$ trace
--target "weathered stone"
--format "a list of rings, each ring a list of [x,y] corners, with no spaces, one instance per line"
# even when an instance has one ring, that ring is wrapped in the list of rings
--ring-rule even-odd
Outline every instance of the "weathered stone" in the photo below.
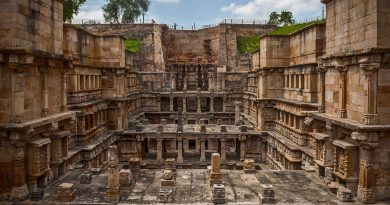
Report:
[[[272,186],[273,185],[267,185],[264,184],[260,185],[261,191],[261,193],[259,193],[260,203],[263,204],[271,204],[276,203],[275,194],[275,192]]]
[[[337,192],[337,199],[343,202],[349,202],[354,201],[353,199],[353,195],[351,190],[348,189],[343,187],[339,187],[338,191]]]
[[[130,169],[121,169],[119,175],[120,185],[123,186],[129,186],[132,182],[132,174]]]
[[[30,200],[33,201],[39,201],[43,199],[44,195],[44,189],[38,188],[34,189],[30,194]]]
[[[214,184],[212,190],[212,200],[213,204],[224,204],[226,203],[225,194],[225,188],[223,184]]]
[[[210,179],[209,177],[210,184],[211,186],[215,184],[220,184],[222,183],[221,174],[220,170],[221,162],[220,154],[216,153],[213,153],[212,155],[211,164]]]
[[[70,183],[63,183],[59,185],[57,195],[57,200],[60,202],[71,202],[75,199],[76,195],[76,190],[74,184]]]
[[[255,173],[256,171],[255,163],[253,159],[247,159],[245,160],[244,161],[244,166],[243,168],[245,173]]]
[[[90,184],[92,180],[92,173],[88,171],[84,172],[82,175],[81,173],[80,180],[80,184]]]

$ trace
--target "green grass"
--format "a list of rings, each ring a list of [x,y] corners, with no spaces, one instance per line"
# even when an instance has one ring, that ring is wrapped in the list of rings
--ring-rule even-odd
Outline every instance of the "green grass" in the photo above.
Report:
[[[287,35],[293,33],[306,27],[312,25],[316,23],[323,23],[326,21],[324,20],[318,20],[314,21],[305,23],[301,23],[287,26],[283,26],[269,33],[269,34],[274,35]]]
[[[137,53],[139,52],[141,47],[142,41],[137,39],[126,39],[125,42],[125,50],[130,52],[133,53]]]
[[[246,53],[252,53],[260,48],[260,36],[256,35],[254,36],[244,37],[240,37],[237,42],[237,47],[239,51],[241,54]]]

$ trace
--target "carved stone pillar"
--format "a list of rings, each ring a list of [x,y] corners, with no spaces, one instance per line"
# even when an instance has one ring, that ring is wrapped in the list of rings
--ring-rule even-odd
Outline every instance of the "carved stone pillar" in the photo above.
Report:
[[[214,110],[214,98],[212,95],[210,98],[210,112],[212,112],[213,114]]]
[[[38,69],[41,74],[41,81],[42,85],[41,90],[41,101],[42,105],[41,112],[41,116],[43,117],[47,116],[48,112],[48,107],[49,109],[48,102],[49,104],[48,100],[49,96],[48,95],[49,91],[48,90],[47,75],[49,71],[49,68],[47,62],[41,63],[43,64],[38,65]]]
[[[29,190],[26,182],[26,178],[25,157],[25,144],[18,143],[14,143],[14,159],[12,163],[12,182],[13,186],[11,191],[10,200],[13,201],[23,201],[27,199],[29,192]]]
[[[378,70],[381,64],[377,63],[364,63],[360,64],[360,68],[362,68],[364,73],[364,112],[362,118],[362,123],[366,124],[367,125],[377,124],[378,123],[377,102],[377,86]]]
[[[321,113],[325,113],[325,78],[327,69],[324,67],[317,67],[317,70],[319,74],[320,96],[318,112]],[[310,85],[310,82],[309,83]]]
[[[174,91],[172,92],[176,91],[176,78],[177,78],[176,74],[172,73],[171,86],[171,91]]]
[[[186,113],[187,111],[187,101],[185,96],[183,96],[183,113]]]
[[[213,72],[209,72],[208,75],[208,90],[210,91],[214,90],[214,81],[213,83],[214,79],[214,75],[215,76]]]
[[[143,155],[142,157],[142,143],[143,139],[141,137],[137,137],[137,143],[136,141],[137,145],[137,158],[138,158],[142,159]]]
[[[339,72],[340,76],[339,83],[339,100],[340,116],[341,118],[345,118],[347,117],[346,102],[346,91],[347,79],[347,75],[348,67],[346,66],[337,65],[336,68]]]
[[[10,64],[9,66],[12,70],[11,83],[12,94],[11,103],[11,110],[10,123],[21,123],[23,119],[24,109],[24,92],[26,84],[25,73],[25,68],[22,66],[14,64]]]
[[[259,102],[258,104],[257,102],[257,110],[256,108],[257,113],[256,118],[257,116],[257,127],[261,130],[265,130],[265,119],[266,115],[265,114],[265,110],[264,103]]]
[[[200,114],[201,114],[201,98],[199,94],[197,97],[197,113]]]
[[[183,158],[183,139],[179,137],[177,140],[178,142],[178,152],[177,163],[183,163],[184,159]]]
[[[157,162],[162,162],[163,160],[163,153],[162,140],[164,139],[159,138],[159,137],[158,135],[157,142],[157,150],[156,148],[157,152]]]
[[[221,159],[222,161],[226,161],[226,139],[221,139]]]
[[[201,154],[200,158],[200,162],[204,162],[206,161],[205,154],[205,140],[203,135],[200,140],[200,145],[201,143],[200,150],[200,156]]]
[[[121,193],[120,192],[119,171],[117,167],[119,161],[118,156],[118,150],[117,146],[114,145],[109,147],[109,161],[108,176],[107,185],[106,196],[107,200],[111,201],[116,203],[119,202]]]
[[[376,182],[375,173],[377,173],[378,167],[379,165],[375,162],[374,151],[378,144],[379,137],[378,133],[367,133],[353,132],[350,138],[357,140],[360,146],[360,152],[359,157],[360,155],[359,178],[359,183],[357,193],[357,198],[361,203],[368,204],[376,203],[375,190],[374,191]]]
[[[173,112],[174,110],[174,105],[173,100],[174,100],[173,96],[171,96],[169,97],[170,101],[170,112]]]
[[[223,98],[223,112],[226,112],[227,102],[227,98],[225,95]]]
[[[240,161],[244,161],[245,160],[246,146],[246,137],[244,136],[239,136],[240,148]]]
[[[159,112],[161,112],[161,98],[159,94],[156,96],[156,100],[157,110]]]
[[[235,124],[236,126],[240,125],[240,106],[241,102],[240,101],[236,101],[234,102],[235,108]]]
[[[259,98],[266,98],[267,96],[267,74],[266,70],[260,70],[259,73],[259,85],[260,83],[259,92],[260,90],[259,94]]]

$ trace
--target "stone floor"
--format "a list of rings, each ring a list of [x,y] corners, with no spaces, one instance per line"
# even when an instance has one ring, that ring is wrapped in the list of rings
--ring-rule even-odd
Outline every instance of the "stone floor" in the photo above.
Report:
[[[317,205],[334,204],[356,204],[356,202],[346,203],[341,203],[336,200],[336,196],[330,192],[326,185],[313,175],[315,174],[302,171],[267,171],[259,170],[253,174],[246,174],[241,170],[222,170],[222,177],[225,185],[227,202],[229,204],[259,204],[259,198],[258,196],[260,184],[272,184],[275,190],[278,205],[279,204],[313,204]],[[36,204],[54,204],[56,201],[58,184],[65,182],[74,183],[77,190],[77,196],[72,204],[110,204],[105,198],[107,175],[107,171],[105,168],[100,175],[94,175],[91,184],[87,185],[83,185],[79,183],[79,176],[85,170],[76,168],[73,172],[49,185],[46,189],[44,199]],[[179,204],[211,204],[211,188],[208,183],[208,176],[206,170],[202,169],[177,169],[176,187],[174,193],[174,203]],[[148,170],[144,169],[137,174],[137,180],[129,187],[121,187],[122,195],[121,204],[156,204],[163,170],[151,169]],[[31,201],[27,201],[22,204],[35,204]]]

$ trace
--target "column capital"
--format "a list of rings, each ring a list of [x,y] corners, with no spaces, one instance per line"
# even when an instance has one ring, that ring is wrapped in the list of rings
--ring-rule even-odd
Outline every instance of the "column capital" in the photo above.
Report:
[[[365,71],[374,71],[378,70],[381,66],[381,64],[379,63],[369,63],[363,62],[365,63],[361,63],[359,64],[360,68],[364,70]]]
[[[335,67],[339,72],[343,74],[347,72],[348,70],[348,66],[342,65],[336,65]]]
[[[327,72],[327,68],[324,66],[320,66],[316,67],[316,72],[322,74],[326,73]]]

